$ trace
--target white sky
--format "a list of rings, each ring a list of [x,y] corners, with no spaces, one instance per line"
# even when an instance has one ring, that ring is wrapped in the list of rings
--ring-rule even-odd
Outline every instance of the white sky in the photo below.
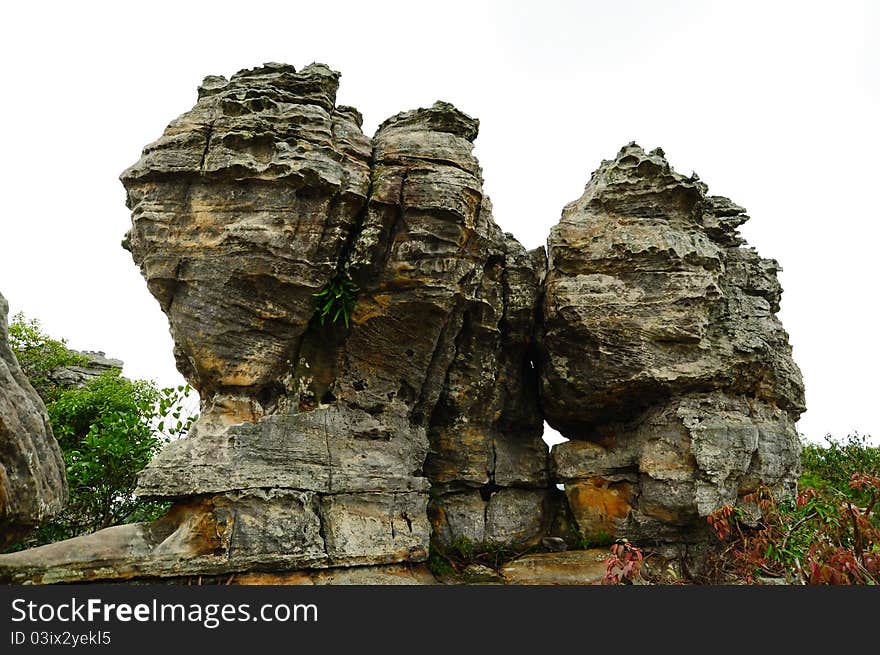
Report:
[[[17,2],[4,5],[0,38],[4,83],[0,105],[4,151],[0,167],[4,194],[0,233],[0,288],[13,309],[40,319],[48,332],[81,349],[100,349],[126,362],[125,374],[178,384],[166,321],[120,241],[130,222],[118,176],[173,118],[194,105],[198,83],[207,74],[225,75],[272,60],[302,66],[317,60],[343,72],[338,100],[362,110],[367,135],[388,115],[445,99],[482,121],[476,149],[499,224],[530,248],[542,244],[565,204],[579,196],[593,169],[631,139],[648,148],[662,146],[674,167],[685,175],[696,170],[714,193],[729,196],[753,216],[742,232],[762,255],[778,259],[784,267],[782,317],[805,377],[808,409],[798,427],[811,440],[855,430],[880,436],[877,272],[880,85],[880,3],[854,2],[481,2],[166,2]]]

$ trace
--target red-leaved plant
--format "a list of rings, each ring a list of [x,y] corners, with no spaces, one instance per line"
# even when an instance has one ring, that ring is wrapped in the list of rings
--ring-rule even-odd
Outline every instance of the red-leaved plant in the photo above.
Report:
[[[880,497],[880,477],[871,473],[858,472],[851,475],[848,486],[851,494],[829,486],[819,490],[808,486],[799,492],[794,503],[780,503],[768,487],[762,485],[754,492],[743,497],[743,502],[755,504],[760,511],[760,518],[754,526],[743,525],[737,509],[727,504],[708,516],[707,521],[720,541],[724,544],[713,560],[710,581],[718,581],[726,575],[751,583],[759,576],[779,577],[807,584],[880,584],[880,522],[875,511]]]
[[[639,577],[643,558],[642,550],[625,539],[621,539],[610,546],[611,554],[605,561],[606,571],[602,584],[609,585],[632,584]]]

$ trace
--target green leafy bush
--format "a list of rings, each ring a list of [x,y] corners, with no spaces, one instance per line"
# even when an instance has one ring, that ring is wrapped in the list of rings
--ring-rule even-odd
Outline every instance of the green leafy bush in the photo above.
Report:
[[[850,486],[852,473],[872,473],[880,476],[880,446],[872,446],[868,437],[855,433],[841,440],[826,436],[824,445],[816,444],[805,444],[802,453],[803,472],[799,484],[800,489],[812,488],[818,491],[834,490],[843,498],[848,498],[857,503],[864,504],[867,500],[866,491],[854,489]]]
[[[186,415],[183,404],[190,392],[189,386],[160,389],[150,381],[125,379],[118,369],[111,370],[79,387],[59,388],[48,382],[47,373],[58,366],[80,363],[61,341],[54,340],[43,334],[36,321],[27,321],[19,315],[13,321],[9,332],[17,335],[10,341],[16,356],[24,360],[24,369],[45,401],[52,428],[61,448],[66,467],[70,501],[63,512],[31,534],[16,549],[31,547],[92,532],[106,527],[135,521],[152,520],[165,511],[167,505],[139,500],[134,495],[137,475],[164,444],[171,440],[185,435],[195,417]]]
[[[23,371],[45,403],[52,399],[57,391],[57,387],[48,377],[49,373],[57,368],[65,366],[84,365],[88,363],[87,358],[68,349],[64,340],[54,340],[43,332],[38,319],[28,319],[21,313],[15,314],[8,327],[10,345]]]
[[[63,453],[67,471],[70,499],[67,509],[48,527],[50,531],[69,536],[83,534],[114,525],[140,520],[151,520],[164,510],[164,505],[142,501],[134,497],[137,475],[168,440],[185,432],[189,422],[181,417],[179,404],[189,391],[183,386],[173,389],[158,389],[148,381],[130,381],[114,370],[88,382],[85,387],[68,389],[60,392],[56,400],[47,405],[52,427]]]

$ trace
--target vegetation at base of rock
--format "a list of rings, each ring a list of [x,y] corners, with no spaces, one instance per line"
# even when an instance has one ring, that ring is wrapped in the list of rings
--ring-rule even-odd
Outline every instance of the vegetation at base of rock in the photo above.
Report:
[[[607,585],[623,585],[634,584],[639,578],[644,556],[641,549],[625,539],[621,539],[610,546],[611,556],[605,561],[606,573],[601,583]]]
[[[350,317],[356,302],[356,296],[359,289],[346,272],[340,272],[320,291],[313,294],[316,300],[316,306],[315,315],[322,326],[329,320],[333,324],[342,319],[347,329],[350,323]]]
[[[584,550],[593,548],[613,545],[616,541],[614,537],[605,532],[600,530],[594,535],[584,535],[577,531],[574,536],[575,545],[579,549]]]
[[[58,393],[58,387],[49,377],[50,372],[60,367],[84,365],[88,362],[86,357],[69,349],[65,340],[56,340],[45,334],[38,319],[27,319],[23,313],[19,312],[12,319],[8,327],[9,335],[9,345],[15,354],[20,366],[32,385],[47,404]]]
[[[720,549],[711,559],[706,582],[722,582],[736,580],[752,583],[761,577],[783,578],[795,584],[880,584],[880,447],[870,446],[867,438],[854,434],[841,441],[826,437],[827,445],[806,445],[803,452],[803,471],[797,496],[793,501],[778,501],[765,485],[743,498],[757,509],[757,518],[750,519],[748,512],[726,505],[709,516],[708,520],[721,544]]]
[[[479,564],[498,571],[504,564],[521,556],[545,550],[540,544],[517,546],[495,542],[474,542],[465,537],[459,537],[445,548],[435,542],[431,543],[428,565],[433,574],[439,578],[455,576],[459,574],[470,565]]]
[[[429,569],[434,576],[441,580],[455,575],[456,571],[449,559],[432,547],[429,554],[428,565]]]
[[[151,381],[125,379],[119,369],[112,369],[78,387],[62,388],[48,382],[47,374],[58,367],[81,364],[80,357],[68,350],[64,342],[53,339],[43,333],[38,322],[18,315],[10,326],[11,344],[16,356],[27,362],[25,369],[45,403],[52,428],[63,454],[69,490],[68,506],[51,521],[41,526],[12,548],[18,550],[77,536],[115,525],[158,518],[167,509],[167,504],[140,500],[133,496],[138,474],[165,443],[186,433],[194,417],[184,415],[182,403],[191,391],[188,386],[160,389]]]

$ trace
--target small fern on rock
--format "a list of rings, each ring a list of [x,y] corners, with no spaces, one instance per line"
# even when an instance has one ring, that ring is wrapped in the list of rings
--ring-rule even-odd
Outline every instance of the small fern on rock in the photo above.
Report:
[[[320,291],[313,294],[316,300],[316,307],[315,314],[322,326],[329,320],[336,324],[341,318],[347,328],[350,324],[350,317],[355,305],[357,293],[359,289],[351,279],[347,272],[340,272]]]

